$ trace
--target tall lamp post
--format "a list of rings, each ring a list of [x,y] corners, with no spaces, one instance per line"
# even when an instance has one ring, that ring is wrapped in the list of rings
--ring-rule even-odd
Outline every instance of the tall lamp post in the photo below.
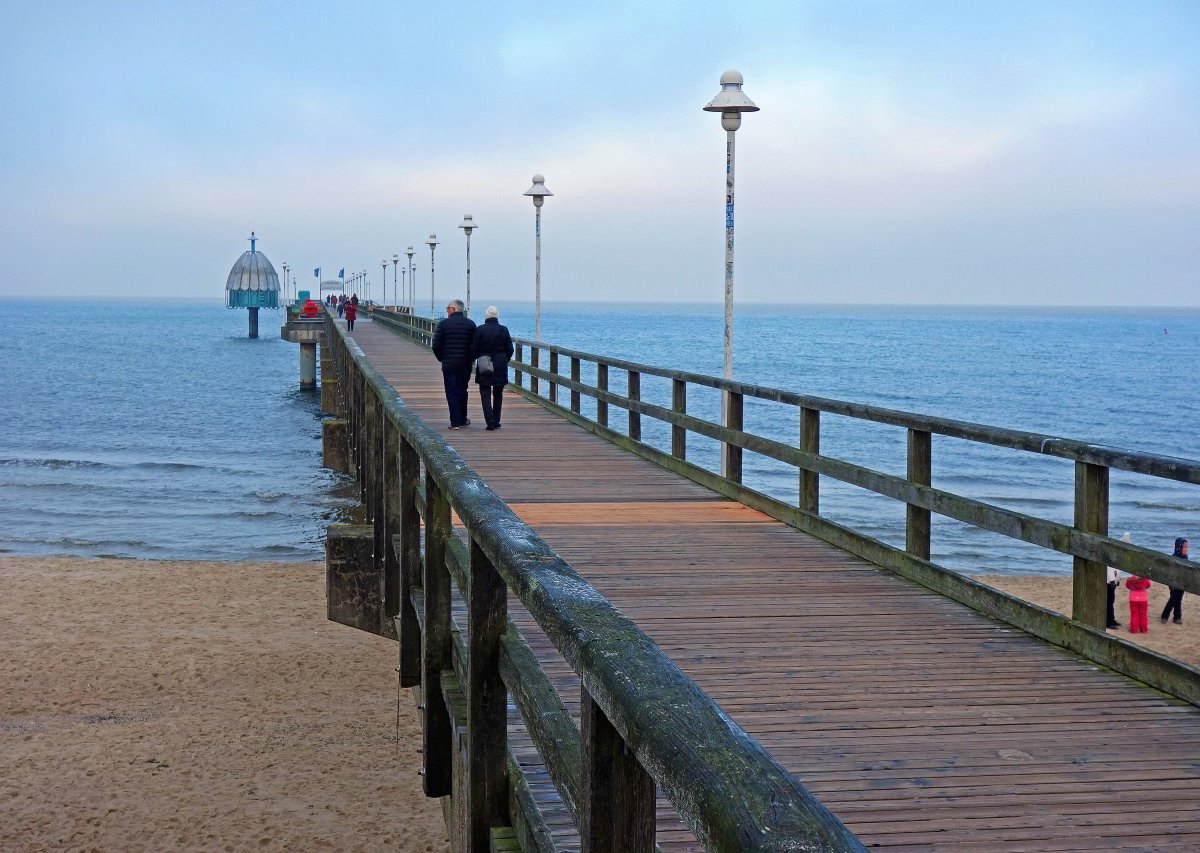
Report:
[[[413,263],[414,249],[411,245],[405,251],[408,260],[409,274],[409,301],[410,313],[415,315],[415,267]]]
[[[382,271],[383,291],[382,300],[383,298],[384,308],[387,304],[387,294],[386,287],[387,283],[386,278],[386,268],[387,258],[381,260]],[[393,285],[393,290],[395,290],[395,282]]]
[[[728,70],[720,77],[721,90],[703,109],[707,111],[720,113],[722,126],[726,132],[725,274],[724,305],[724,378],[731,381],[733,377],[733,347],[732,338],[733,316],[734,224],[735,132],[740,126],[742,113],[760,110],[742,91],[744,81],[742,76],[737,70]],[[729,455],[730,445],[724,444],[722,456],[722,473],[725,477],[730,475]],[[724,423],[727,429],[730,425],[729,392],[725,389],[722,394],[723,400]]]
[[[477,227],[471,214],[465,214],[463,221],[458,227],[464,230],[466,237],[466,314],[470,316],[471,302],[470,269],[470,238],[473,230]]]
[[[534,174],[532,187],[522,195],[531,196],[535,209],[535,340],[541,342],[540,277],[540,264],[541,210],[545,197],[554,195],[546,187],[544,183],[545,179],[541,174]]]
[[[431,315],[435,320],[437,317],[437,311],[435,303],[435,270],[434,261],[435,249],[439,242],[436,237],[436,234],[431,233],[426,243],[430,247],[431,257]]]
[[[367,302],[370,303],[370,287],[369,280],[367,276],[367,270],[364,269],[360,275],[360,279],[364,290],[364,295]]]
[[[287,262],[282,262],[281,265],[284,273],[283,290],[283,297],[286,303],[288,297],[288,276],[289,266]]]
[[[400,283],[400,279],[398,269],[398,263],[399,259],[398,254],[393,254],[393,288],[395,296],[395,307],[398,313],[401,302],[401,296],[397,287]]]

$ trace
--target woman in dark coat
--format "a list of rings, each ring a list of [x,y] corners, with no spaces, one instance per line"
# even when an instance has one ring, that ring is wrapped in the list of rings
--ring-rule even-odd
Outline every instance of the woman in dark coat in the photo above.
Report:
[[[498,310],[494,305],[485,309],[485,322],[476,329],[472,344],[472,355],[477,361],[480,356],[486,355],[490,357],[493,368],[491,373],[482,373],[476,367],[476,382],[479,386],[482,408],[487,431],[501,429],[501,412],[504,386],[508,383],[508,363],[514,352],[514,348],[508,328],[498,322]]]

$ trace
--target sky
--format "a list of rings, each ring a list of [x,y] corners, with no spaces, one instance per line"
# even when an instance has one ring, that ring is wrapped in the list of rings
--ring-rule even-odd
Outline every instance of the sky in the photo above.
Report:
[[[384,260],[415,246],[418,304],[430,298],[428,234],[436,233],[436,299],[462,295],[465,285],[464,213],[472,213],[471,282],[474,301],[530,300],[534,292],[534,208],[524,193],[539,172],[552,192],[542,216],[542,298],[548,300],[721,302],[724,294],[724,138],[719,115],[703,111],[726,69],[738,69],[759,112],[747,114],[736,134],[736,300],[744,302],[1200,306],[1200,1],[898,0],[565,3],[163,2],[0,0],[0,295],[223,298],[225,280],[252,230],[277,270],[287,261],[302,289],[338,272],[367,272],[378,298]]]

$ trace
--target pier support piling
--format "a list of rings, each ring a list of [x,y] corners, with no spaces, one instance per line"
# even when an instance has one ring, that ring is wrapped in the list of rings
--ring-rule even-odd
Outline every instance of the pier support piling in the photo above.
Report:
[[[375,634],[383,634],[383,597],[380,571],[375,567],[372,555],[374,533],[372,525],[331,525],[328,529],[326,543],[327,618],[331,620]]]
[[[316,386],[316,343],[302,342],[300,346],[300,390],[313,390]]]
[[[354,474],[355,471],[351,464],[349,444],[348,421],[340,419],[325,419],[322,424],[323,452],[322,465],[345,474]]]

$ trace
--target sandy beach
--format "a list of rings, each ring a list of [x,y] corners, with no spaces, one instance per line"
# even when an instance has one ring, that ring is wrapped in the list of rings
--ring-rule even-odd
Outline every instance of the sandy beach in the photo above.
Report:
[[[1185,593],[1183,604],[1183,618],[1181,626],[1173,623],[1161,624],[1159,617],[1168,597],[1168,586],[1155,582],[1149,590],[1148,633],[1130,634],[1129,629],[1128,590],[1122,586],[1117,592],[1115,612],[1120,628],[1110,629],[1108,633],[1195,666],[1200,666],[1200,597]],[[1067,577],[1017,576],[987,576],[974,579],[1027,601],[1067,615],[1071,612],[1071,579]]]
[[[397,741],[396,646],[391,642],[325,620],[322,564],[248,564],[0,557],[0,583],[4,591],[0,643],[0,850],[383,850],[439,851],[449,849],[439,803],[422,795],[418,767],[419,728],[409,691],[403,692]]]

